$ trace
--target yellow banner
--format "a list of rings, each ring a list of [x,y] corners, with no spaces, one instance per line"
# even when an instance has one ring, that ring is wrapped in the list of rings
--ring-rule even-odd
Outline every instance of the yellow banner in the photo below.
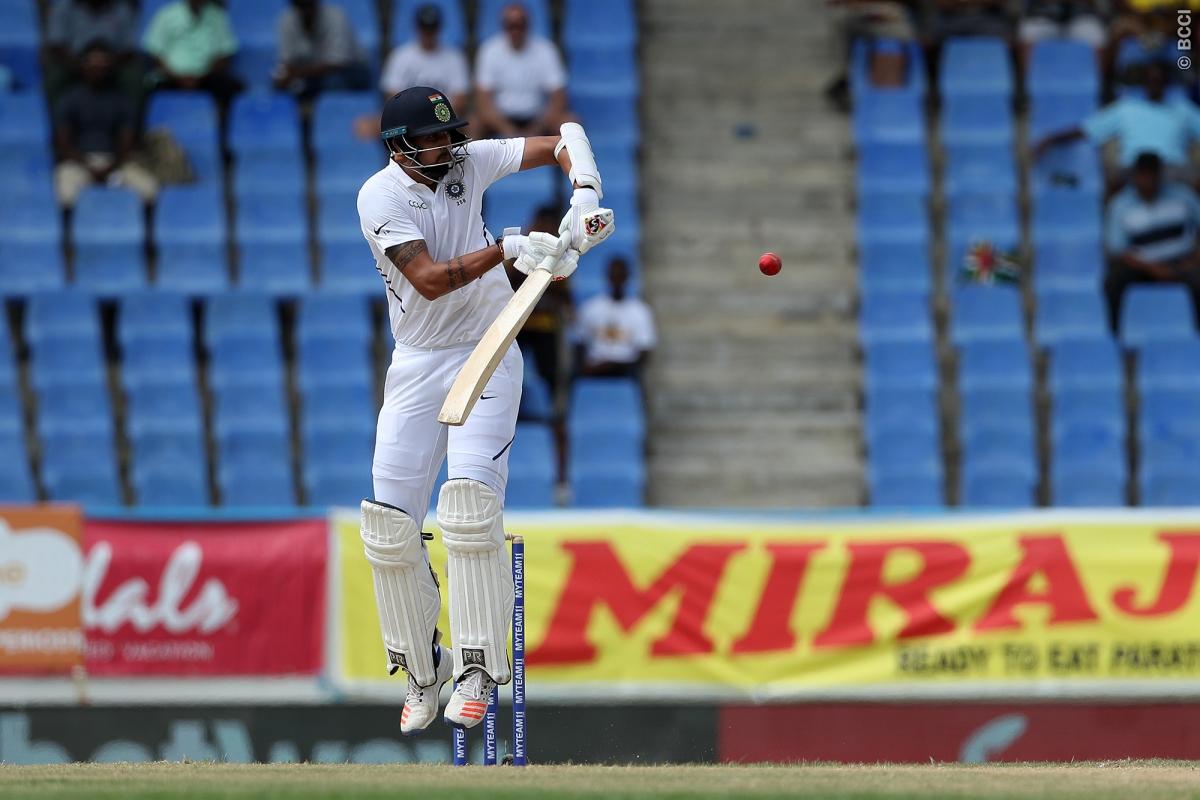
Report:
[[[1039,683],[1200,681],[1200,606],[1196,587],[1200,556],[1200,513],[1190,516],[1128,512],[1108,515],[1047,513],[989,517],[798,523],[654,513],[511,515],[506,527],[526,538],[527,645],[530,681],[534,689],[663,696],[783,697],[817,691],[914,687],[1004,687]],[[376,618],[370,571],[362,555],[356,519],[346,517],[335,525],[340,579],[340,677],[352,682],[381,678],[385,661]],[[434,542],[430,558],[444,576],[444,551]]]

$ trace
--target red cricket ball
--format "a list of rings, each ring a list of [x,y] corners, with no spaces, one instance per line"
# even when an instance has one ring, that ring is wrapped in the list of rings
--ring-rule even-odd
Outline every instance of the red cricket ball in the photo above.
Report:
[[[782,267],[782,261],[778,255],[772,252],[767,252],[760,256],[758,263],[760,271],[765,275],[770,276],[778,274]]]

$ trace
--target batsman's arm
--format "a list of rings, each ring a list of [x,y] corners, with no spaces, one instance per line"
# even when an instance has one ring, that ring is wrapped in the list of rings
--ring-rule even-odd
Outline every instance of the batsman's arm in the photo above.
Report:
[[[504,255],[502,243],[498,242],[483,249],[455,257],[443,262],[435,262],[429,254],[424,240],[415,240],[387,247],[385,254],[421,295],[432,301],[477,279],[502,262]]]
[[[566,148],[561,149],[556,158],[555,151],[561,139],[560,136],[526,137],[522,161],[520,170],[524,171],[533,168],[558,164],[566,176],[570,177],[572,166],[570,155]],[[575,183],[574,187],[578,188],[579,184]]]

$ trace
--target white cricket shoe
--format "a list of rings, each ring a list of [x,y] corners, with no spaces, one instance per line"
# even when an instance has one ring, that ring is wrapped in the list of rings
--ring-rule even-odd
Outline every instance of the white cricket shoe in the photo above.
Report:
[[[437,715],[440,691],[445,683],[452,677],[454,660],[453,651],[449,648],[440,646],[440,660],[437,667],[435,683],[427,687],[419,687],[409,675],[406,699],[401,716],[401,734],[408,735],[419,733],[428,727]]]
[[[491,693],[497,684],[481,669],[475,668],[466,672],[452,693],[443,717],[449,724],[466,728],[471,728],[477,725],[485,715]]]

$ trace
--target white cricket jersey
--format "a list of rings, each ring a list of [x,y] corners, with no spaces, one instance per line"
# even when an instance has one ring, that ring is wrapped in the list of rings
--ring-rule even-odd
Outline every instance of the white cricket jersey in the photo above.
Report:
[[[397,344],[417,348],[436,348],[477,342],[514,293],[503,268],[492,268],[480,278],[435,300],[424,299],[384,253],[390,246],[423,239],[433,261],[445,261],[495,244],[482,219],[482,200],[485,189],[500,178],[519,171],[524,152],[524,138],[475,141],[466,146],[467,157],[461,168],[455,168],[435,190],[415,181],[393,161],[366,181],[359,192],[357,204],[362,231],[370,246],[386,286],[392,332]]]

